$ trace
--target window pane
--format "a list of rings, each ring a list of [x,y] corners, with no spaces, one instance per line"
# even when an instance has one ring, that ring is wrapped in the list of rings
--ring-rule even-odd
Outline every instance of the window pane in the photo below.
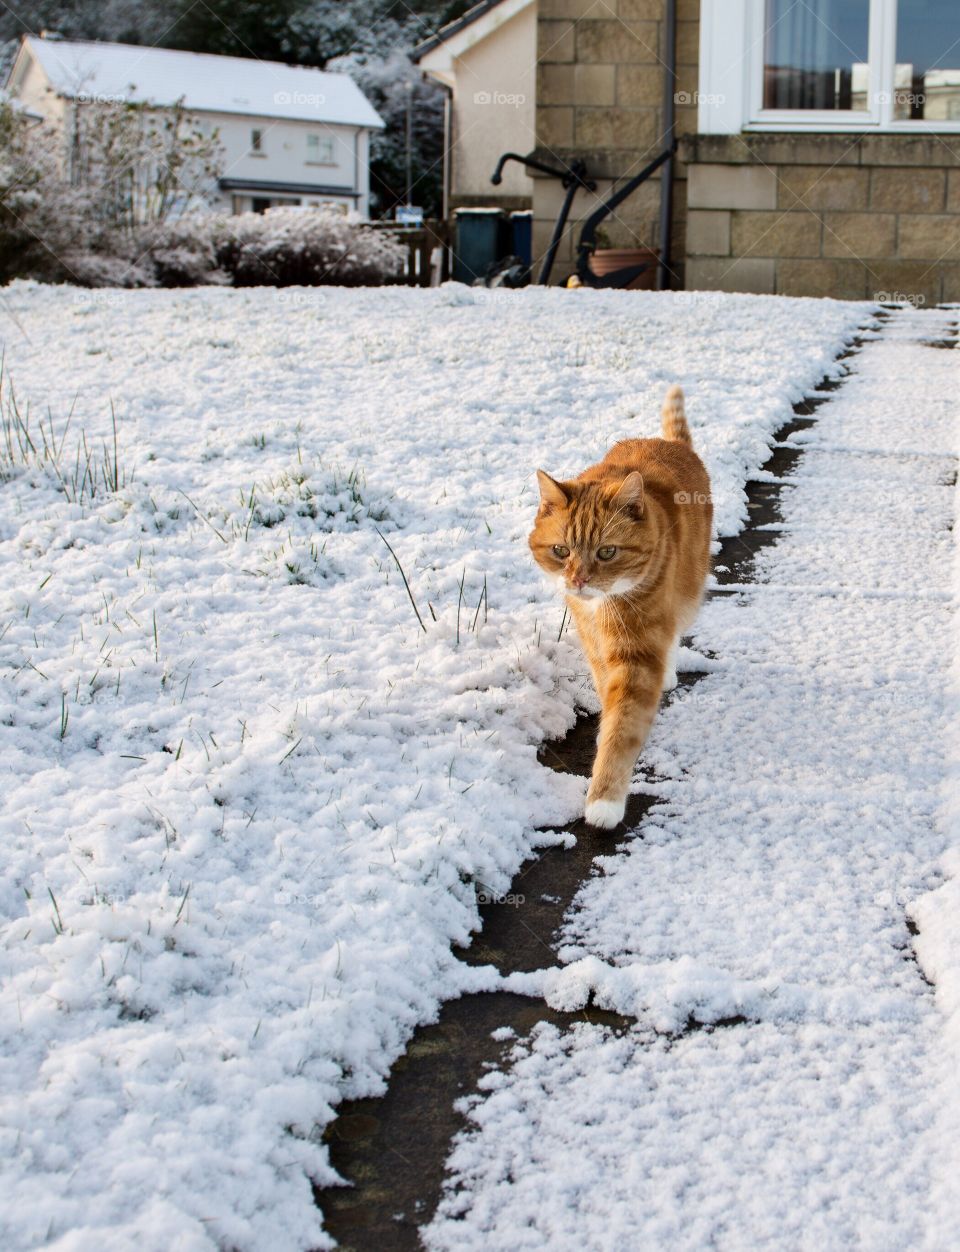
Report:
[[[960,62],[960,6],[956,0],[899,0],[894,101],[894,117],[899,120],[960,121]]]
[[[869,105],[869,0],[766,0],[764,91],[764,109],[868,110]]]

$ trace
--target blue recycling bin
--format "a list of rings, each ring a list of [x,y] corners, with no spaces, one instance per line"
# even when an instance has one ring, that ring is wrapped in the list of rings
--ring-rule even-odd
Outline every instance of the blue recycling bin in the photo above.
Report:
[[[516,256],[528,267],[532,265],[532,238],[533,216],[532,210],[515,211],[510,214],[510,222],[512,238],[512,254]]]
[[[455,281],[471,284],[478,278],[484,277],[492,266],[501,258],[505,218],[504,210],[481,208],[463,208],[455,210],[455,236],[452,277]]]

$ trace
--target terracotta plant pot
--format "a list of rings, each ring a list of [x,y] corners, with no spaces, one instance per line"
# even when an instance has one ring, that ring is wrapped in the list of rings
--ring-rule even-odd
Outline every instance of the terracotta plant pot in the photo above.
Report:
[[[628,284],[627,289],[634,290],[656,290],[657,268],[659,261],[659,253],[656,249],[642,248],[634,249],[596,249],[590,257],[589,266],[592,273],[599,277],[624,269],[647,263],[648,267]]]

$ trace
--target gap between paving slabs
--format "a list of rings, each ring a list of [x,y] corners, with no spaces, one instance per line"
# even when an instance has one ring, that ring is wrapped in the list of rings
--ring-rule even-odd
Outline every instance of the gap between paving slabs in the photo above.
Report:
[[[450,1141],[464,1125],[454,1103],[474,1090],[486,1070],[502,1061],[506,1048],[544,1021],[564,1029],[582,1021],[626,1032],[635,1020],[590,1005],[578,1012],[558,1012],[541,1001],[501,990],[464,996],[442,1005],[437,1023],[419,1028],[391,1070],[386,1095],[344,1102],[324,1134],[335,1170],[352,1185],[317,1190],[316,1199],[323,1211],[326,1230],[346,1252],[404,1252],[420,1248],[418,1229],[429,1222],[440,1198]],[[479,906],[481,928],[470,947],[456,952],[462,961],[474,966],[492,965],[502,974],[533,971],[557,964],[553,941],[580,886],[597,870],[595,859],[615,851],[610,832],[599,832],[580,819],[564,829],[577,839],[573,847],[551,846],[522,864],[507,893]],[[756,554],[779,541],[782,518],[780,499],[804,449],[789,442],[795,434],[815,424],[817,410],[842,384],[847,374],[823,379],[808,397],[794,405],[794,417],[776,432],[771,453],[756,479],[746,484],[748,522],[738,535],[723,540],[713,562],[714,578],[708,596],[735,594],[752,581]],[[539,760],[557,771],[589,776],[595,751],[598,715],[582,716],[564,739],[545,742]],[[617,831],[635,830],[657,797],[640,793],[629,797],[624,823]],[[744,1022],[740,1017],[703,1027],[691,1018],[686,1029],[715,1029]],[[864,340],[858,337],[836,358],[840,364],[861,350]],[[692,687],[704,674],[680,674],[680,689]],[[955,347],[956,338],[929,343],[933,347]],[[506,1026],[515,1033],[508,1039],[491,1037]]]

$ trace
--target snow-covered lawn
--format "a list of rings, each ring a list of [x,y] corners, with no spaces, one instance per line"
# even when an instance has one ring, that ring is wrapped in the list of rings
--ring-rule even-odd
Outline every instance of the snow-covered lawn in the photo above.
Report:
[[[450,956],[476,925],[476,884],[503,891],[522,859],[580,810],[585,782],[538,766],[536,743],[564,731],[591,696],[578,650],[561,631],[562,606],[547,597],[524,544],[536,501],[531,472],[576,473],[618,437],[655,431],[664,387],[683,384],[696,442],[712,470],[720,533],[735,533],[744,515],[743,484],[796,399],[819,380],[868,309],[835,302],[692,294],[293,290],[97,293],[17,285],[3,293],[0,318],[6,369],[35,437],[50,420],[65,444],[60,466],[69,479],[81,428],[98,461],[113,459],[111,401],[117,416],[120,488],[71,502],[49,469],[19,468],[0,487],[0,725],[3,856],[2,1155],[6,1195],[0,1219],[3,1248],[307,1248],[325,1243],[309,1183],[333,1178],[320,1137],[341,1097],[375,1093],[415,1026],[483,975]],[[387,542],[407,573],[420,625]]]

